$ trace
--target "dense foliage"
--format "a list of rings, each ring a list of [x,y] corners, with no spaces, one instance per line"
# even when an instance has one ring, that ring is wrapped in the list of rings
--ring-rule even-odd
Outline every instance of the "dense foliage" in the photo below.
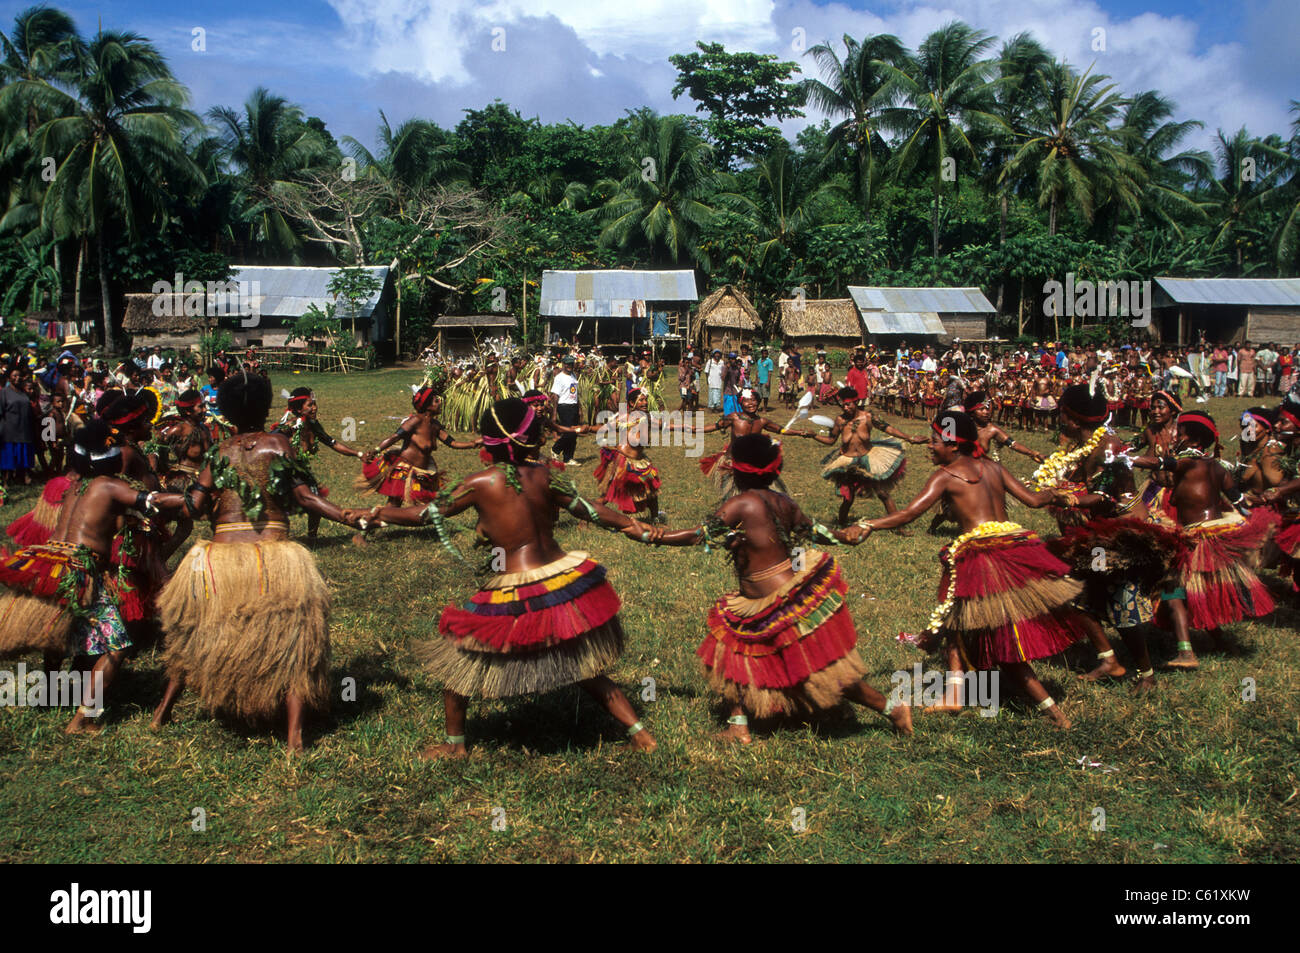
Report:
[[[499,310],[536,315],[542,269],[638,265],[696,268],[706,290],[726,280],[746,291],[769,322],[776,301],[802,287],[809,296],[842,295],[847,283],[980,285],[996,303],[1005,335],[1055,330],[1038,308],[1043,281],[1069,271],[1116,280],[1154,276],[1290,276],[1300,271],[1300,103],[1287,135],[1218,130],[1211,153],[1186,147],[1197,121],[1174,122],[1175,105],[1155,90],[1123,91],[1110,78],[1057,61],[1027,34],[1002,42],[961,22],[947,24],[910,51],[894,36],[849,37],[813,46],[800,63],[704,43],[671,59],[679,74],[671,94],[694,101],[695,115],[662,115],[642,108],[607,126],[541,123],[498,101],[466,112],[453,130],[418,117],[393,126],[381,110],[374,151],[260,86],[241,104],[192,113],[188,93],[147,38],[107,28],[83,38],[67,13],[41,5],[21,12],[0,40],[0,203],[0,308],[7,316],[58,307],[80,313],[90,288],[99,298],[104,329],[120,326],[120,295],[181,272],[222,273],[228,264],[390,265],[395,275],[398,347],[412,353],[428,342],[438,314]],[[827,116],[788,141],[776,126],[809,109]]]

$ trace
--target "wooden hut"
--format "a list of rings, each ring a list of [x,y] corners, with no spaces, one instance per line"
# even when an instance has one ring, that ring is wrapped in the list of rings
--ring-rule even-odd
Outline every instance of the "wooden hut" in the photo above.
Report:
[[[784,299],[779,302],[782,334],[787,343],[792,343],[801,348],[835,348],[850,349],[864,343],[862,319],[852,299],[796,299]]]
[[[726,352],[737,350],[741,344],[750,343],[761,330],[762,325],[758,313],[745,294],[727,283],[713,292],[700,304],[696,323],[698,340],[708,352],[716,348]]]
[[[466,315],[444,315],[435,320],[434,327],[437,332],[436,345],[438,353],[445,356],[458,357],[473,354],[479,342],[487,338],[508,336],[517,326],[517,319],[514,315],[489,313]]]

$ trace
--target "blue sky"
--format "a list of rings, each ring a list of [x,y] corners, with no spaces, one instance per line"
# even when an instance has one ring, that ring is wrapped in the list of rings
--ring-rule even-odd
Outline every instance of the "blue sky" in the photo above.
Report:
[[[820,41],[880,32],[894,32],[910,45],[951,18],[964,20],[1003,39],[1027,29],[1060,57],[1111,75],[1126,93],[1154,87],[1177,101],[1181,118],[1199,118],[1207,127],[1190,145],[1207,146],[1217,126],[1231,131],[1245,124],[1253,133],[1286,132],[1290,99],[1300,99],[1300,1],[1248,0],[1238,3],[1162,0],[934,0],[930,2],[818,2],[814,0],[650,0],[614,3],[585,0],[301,0],[202,2],[151,0],[68,0],[55,4],[72,14],[85,34],[104,27],[135,30],[155,41],[193,93],[195,109],[238,104],[259,84],[288,97],[325,120],[336,136],[348,134],[372,145],[381,107],[393,123],[417,114],[453,126],[466,108],[478,108],[498,98],[547,122],[609,123],[634,106],[649,105],[661,111],[691,111],[693,103],[670,98],[674,72],[666,56],[691,49],[695,39],[719,40],[731,48],[774,52],[816,73],[801,51]],[[0,29],[8,30],[14,15],[29,3],[1,0]],[[195,28],[204,31],[205,50],[193,50]],[[1104,30],[1105,50],[1096,50],[1098,30]]]

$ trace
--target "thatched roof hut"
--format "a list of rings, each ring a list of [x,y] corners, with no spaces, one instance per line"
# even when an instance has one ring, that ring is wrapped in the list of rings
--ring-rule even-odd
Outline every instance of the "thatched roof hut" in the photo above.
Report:
[[[697,320],[697,339],[709,349],[718,348],[728,352],[740,344],[750,342],[761,330],[762,324],[757,311],[744,293],[727,283],[713,292],[700,304]]]
[[[863,328],[860,314],[852,299],[784,299],[779,302],[782,336],[801,347],[833,347],[850,348],[864,342]]]

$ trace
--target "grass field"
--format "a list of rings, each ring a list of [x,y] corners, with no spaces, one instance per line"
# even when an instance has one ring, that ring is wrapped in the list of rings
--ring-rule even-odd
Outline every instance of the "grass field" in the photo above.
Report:
[[[441,689],[412,661],[411,644],[435,636],[439,610],[473,592],[474,576],[440,550],[431,530],[390,530],[364,552],[349,545],[349,531],[327,522],[314,552],[335,597],[332,631],[334,682],[355,678],[358,697],[310,726],[306,755],[290,758],[279,736],[214,721],[187,695],[173,724],[155,735],[147,723],[164,685],[158,655],[144,651],[115,687],[102,737],[67,739],[65,710],[14,708],[0,714],[0,860],[37,862],[626,861],[1174,862],[1293,861],[1300,857],[1297,739],[1300,735],[1300,653],[1295,630],[1297,599],[1272,573],[1264,574],[1280,605],[1268,621],[1230,627],[1231,654],[1213,654],[1199,637],[1200,672],[1161,676],[1158,694],[1136,698],[1125,683],[1084,686],[1073,675],[1094,661],[1089,649],[1035,667],[1075,725],[1058,733],[1026,705],[1012,701],[995,717],[918,715],[914,738],[900,740],[875,713],[847,707],[821,722],[776,724],[745,750],[711,741],[722,720],[694,659],[709,602],[735,582],[724,556],[699,549],[651,549],[564,518],[558,534],[562,547],[589,551],[606,566],[623,602],[628,645],[612,677],[626,689],[662,746],[650,757],[623,751],[622,731],[575,688],[536,698],[471,705],[468,762],[423,763],[414,754],[442,733]],[[956,530],[925,536],[926,518],[911,539],[884,533],[841,553],[863,657],[878,689],[922,658],[893,637],[923,628],[935,598],[938,549]],[[408,410],[412,370],[349,376],[279,375],[273,384],[315,386],[325,427],[338,436],[344,416],[358,420],[358,446],[373,446]],[[693,525],[707,514],[713,497],[694,460],[668,446],[650,452],[666,480],[662,500],[672,525]],[[825,446],[795,440],[788,446],[786,482],[807,513],[829,521],[837,503],[817,472]],[[338,503],[363,502],[349,487],[358,462],[324,450],[314,464]],[[913,447],[899,501],[911,499],[931,469],[924,447]],[[477,467],[477,454],[440,450],[439,463],[457,476]],[[1232,416],[1251,401],[1227,400],[1209,406],[1226,434],[1235,433]],[[592,490],[593,441],[579,444],[578,486]],[[1015,506],[1009,516],[1045,533],[1054,526],[1046,514]],[[5,522],[29,509],[35,490],[12,492]],[[1027,477],[1033,464],[1007,453],[1012,471]],[[1256,701],[1241,698],[1245,678],[1256,680]],[[654,679],[655,700],[641,699],[646,678]],[[470,560],[471,532],[456,537]],[[1157,659],[1172,655],[1172,638],[1164,639]],[[880,513],[874,500],[854,513]],[[916,434],[919,422],[894,423]],[[197,808],[207,829],[194,831]]]

